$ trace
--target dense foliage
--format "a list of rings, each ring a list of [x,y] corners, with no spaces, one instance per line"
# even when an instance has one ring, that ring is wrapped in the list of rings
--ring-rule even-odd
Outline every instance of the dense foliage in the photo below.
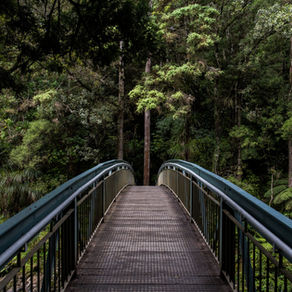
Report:
[[[124,159],[132,163],[137,173],[138,184],[142,182],[143,154],[143,111],[151,108],[151,175],[153,184],[159,166],[165,159],[180,158],[194,162],[230,180],[290,216],[292,212],[292,189],[288,187],[288,143],[292,138],[292,89],[289,77],[290,59],[290,39],[292,35],[292,6],[288,0],[266,0],[196,1],[176,0],[152,1],[152,12],[145,0],[90,1],[86,0],[48,0],[44,1],[26,0],[5,0],[0,3],[0,171],[0,213],[9,216],[68,179],[100,162],[117,157],[118,118],[120,111],[124,110]],[[118,100],[120,59],[123,54],[125,92],[122,110]],[[146,60],[151,55],[151,73],[144,74]],[[124,45],[121,52],[120,43],[121,39]]]

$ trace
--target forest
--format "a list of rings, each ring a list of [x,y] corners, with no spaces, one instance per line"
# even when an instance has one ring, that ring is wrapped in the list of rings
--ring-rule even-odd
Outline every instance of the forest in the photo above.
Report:
[[[101,162],[117,158],[126,160],[134,167],[138,184],[155,184],[158,169],[164,160],[176,158],[193,162],[229,180],[291,218],[292,214],[292,5],[290,0],[151,0],[101,0],[0,0],[0,221],[12,215],[69,179]],[[144,154],[150,156],[150,175],[143,178]]]

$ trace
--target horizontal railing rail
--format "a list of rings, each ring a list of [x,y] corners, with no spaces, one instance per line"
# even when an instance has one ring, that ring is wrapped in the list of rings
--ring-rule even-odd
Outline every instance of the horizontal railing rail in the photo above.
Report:
[[[291,220],[230,182],[195,164],[180,160],[170,160],[161,165],[158,175],[158,185],[165,185],[177,196],[201,232],[220,265],[222,272],[237,291],[291,291],[292,273],[292,220]]]
[[[107,210],[120,192],[125,186],[134,184],[133,168],[126,162],[121,160],[113,160],[98,165],[91,169],[68,181],[59,187],[8,220],[0,225],[0,291],[60,291],[64,289],[93,234],[102,221]]]

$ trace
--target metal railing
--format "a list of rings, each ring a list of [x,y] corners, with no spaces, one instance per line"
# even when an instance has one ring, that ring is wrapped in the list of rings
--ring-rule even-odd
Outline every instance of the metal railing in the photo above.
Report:
[[[178,198],[191,218],[200,231],[219,264],[222,273],[235,291],[275,291],[292,292],[292,221],[275,210],[228,181],[192,163],[180,160],[171,160],[164,163],[159,170],[157,185],[166,185]]]
[[[125,186],[134,184],[133,170],[127,162],[119,160],[113,160],[98,165],[65,183],[56,189],[0,225],[0,291],[63,291],[74,273],[77,264],[80,260],[88,244],[115,198]]]

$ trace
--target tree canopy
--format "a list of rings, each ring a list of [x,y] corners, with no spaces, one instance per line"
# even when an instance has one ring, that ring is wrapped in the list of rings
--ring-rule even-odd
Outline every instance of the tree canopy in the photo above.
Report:
[[[292,151],[288,151],[292,145],[292,6],[290,1],[244,0],[219,1],[152,0],[152,8],[146,0],[124,0],[102,1],[78,0],[1,0],[0,5],[0,91],[0,214],[11,215],[68,179],[98,163],[116,157],[118,149],[118,118],[122,110],[124,115],[124,159],[133,164],[139,184],[142,182],[143,156],[143,112],[151,109],[151,177],[154,184],[157,170],[163,160],[171,158],[180,158],[194,162],[230,180],[254,195],[291,217],[292,213],[292,193],[291,189]],[[119,94],[121,63],[124,71],[124,94]],[[145,73],[145,64],[150,55],[152,65],[151,72]],[[123,98],[122,109],[118,96]]]

